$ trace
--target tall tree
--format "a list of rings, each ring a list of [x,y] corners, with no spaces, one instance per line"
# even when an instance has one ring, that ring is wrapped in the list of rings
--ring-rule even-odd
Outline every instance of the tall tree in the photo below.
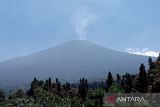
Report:
[[[141,64],[140,68],[139,69],[139,81],[140,83],[139,92],[143,93],[147,92],[148,82],[146,71],[144,64]]]
[[[56,83],[57,85],[59,81],[57,77],[56,79]]]
[[[33,81],[32,80],[30,88],[27,92],[27,95],[30,96],[34,96],[35,95],[34,90],[39,84],[39,82],[36,78],[36,76]]]
[[[111,85],[112,87],[113,81],[112,73],[110,72],[109,71],[108,76],[106,80],[106,82],[107,88],[106,86],[106,91],[107,93],[110,87]]]
[[[85,86],[87,90],[89,89],[88,82],[87,78],[86,80],[85,78]]]
[[[157,61],[154,62],[154,68],[153,69],[149,69],[148,77],[149,79],[148,78],[149,81],[148,92],[153,93],[154,92],[155,93],[159,93],[160,91],[160,54],[159,57],[158,56]]]
[[[62,90],[61,83],[57,77],[56,80],[56,87],[58,92],[61,92]]]
[[[126,93],[131,93],[133,85],[132,83],[133,81],[134,76],[128,73],[126,73],[126,82],[125,80],[126,88]]]
[[[153,62],[151,57],[149,57],[148,62],[149,68],[150,70],[154,68],[154,62]]]
[[[135,77],[136,76],[132,74],[132,75],[128,73],[126,73],[126,74],[122,76],[121,85],[122,89],[123,88],[126,93],[131,93],[132,91],[133,85],[133,81]]]
[[[52,82],[51,77],[49,77],[48,82],[48,87],[51,91],[52,86]]]
[[[49,82],[50,81],[46,80],[44,87],[45,90],[49,90]]]
[[[85,81],[84,77],[81,79],[80,80],[79,88],[78,92],[80,96],[80,99],[81,97],[84,102],[86,99],[87,94],[88,90],[88,85],[87,78]]]
[[[115,75],[117,76],[117,84],[120,84],[121,80],[121,76],[119,74]]]

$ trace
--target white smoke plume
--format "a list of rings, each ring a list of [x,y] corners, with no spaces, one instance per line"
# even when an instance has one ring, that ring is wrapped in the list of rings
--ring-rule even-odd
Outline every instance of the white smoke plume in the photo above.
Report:
[[[78,37],[78,40],[86,40],[87,38],[87,30],[92,23],[95,22],[98,17],[97,15],[96,15],[91,11],[87,8],[80,8],[82,9],[77,9],[79,10],[75,11],[72,19],[73,19],[74,28],[75,32]]]

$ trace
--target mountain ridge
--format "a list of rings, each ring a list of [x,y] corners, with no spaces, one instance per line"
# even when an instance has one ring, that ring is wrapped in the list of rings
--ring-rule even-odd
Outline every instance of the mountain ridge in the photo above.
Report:
[[[146,57],[150,57],[148,56],[141,55],[135,54],[133,54],[129,53],[116,50],[103,46],[100,45],[88,40],[71,40],[67,41],[63,42],[65,43],[61,43],[57,45],[50,47],[46,49],[40,50],[36,52],[35,52],[25,55],[14,57],[6,60],[0,61],[0,63],[1,63],[12,60],[18,59],[22,57],[26,57],[31,55],[38,54],[36,53],[47,51],[47,50],[55,48],[67,43],[72,43],[81,42],[85,42],[92,43],[92,44],[100,46],[102,48],[104,48],[112,51],[119,52],[124,53],[122,54],[127,54],[139,56]]]
[[[119,73],[121,74],[126,72],[133,73],[138,72],[138,68],[141,63],[146,63],[148,59],[148,57],[143,56],[139,56],[121,52],[106,48],[102,46],[96,44],[87,40],[71,40],[73,41],[68,41],[64,43],[51,48],[46,49],[29,55],[12,59],[2,62],[0,62],[0,77],[9,82],[8,85],[13,84],[11,80],[16,81],[25,82],[25,83],[29,82],[35,77],[37,77],[43,79],[50,77],[56,78],[57,77],[64,81],[78,81],[80,77],[85,77],[91,80],[104,79],[106,76],[108,71],[112,71],[113,73],[114,74]],[[18,85],[21,83],[17,84]]]

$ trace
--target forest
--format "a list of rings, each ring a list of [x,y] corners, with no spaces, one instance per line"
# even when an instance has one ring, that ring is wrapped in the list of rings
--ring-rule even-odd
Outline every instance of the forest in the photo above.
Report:
[[[30,88],[26,91],[20,89],[10,95],[8,95],[3,91],[5,90],[0,90],[0,107],[109,107],[109,106],[105,104],[104,99],[106,93],[160,93],[160,55],[154,62],[150,56],[148,60],[148,64],[149,68],[147,70],[143,63],[140,65],[138,74],[134,74],[126,73],[122,75],[118,74],[116,74],[116,78],[112,77],[112,72],[109,71],[106,77],[106,81],[102,81],[90,82],[85,78],[84,77],[80,78],[79,83],[71,83],[67,82],[62,84],[58,78],[53,79],[50,77],[46,80],[39,80],[36,76],[30,84]]]

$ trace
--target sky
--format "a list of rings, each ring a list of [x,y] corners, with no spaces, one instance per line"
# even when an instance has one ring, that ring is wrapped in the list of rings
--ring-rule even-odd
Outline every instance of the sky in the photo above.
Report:
[[[146,55],[151,56],[157,56],[160,49],[160,0],[0,0],[0,62],[15,57],[27,55],[45,49],[55,46],[69,40],[87,40],[92,41],[101,45],[105,47],[117,50],[134,54]]]

